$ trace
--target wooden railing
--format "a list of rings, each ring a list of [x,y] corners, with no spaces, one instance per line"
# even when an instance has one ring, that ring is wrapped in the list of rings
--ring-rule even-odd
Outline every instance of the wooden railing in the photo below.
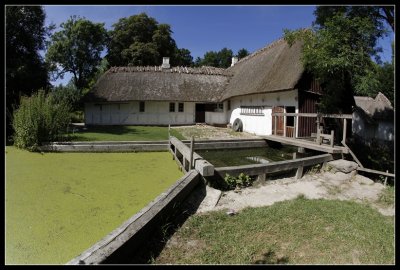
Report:
[[[329,114],[307,113],[272,113],[273,120],[275,125],[274,126],[273,135],[277,135],[277,116],[284,116],[284,123],[288,122],[287,121],[286,117],[294,117],[294,127],[286,126],[285,125],[283,135],[285,137],[290,137],[297,138],[298,130],[298,119],[301,117],[316,118],[317,132],[322,118],[330,118],[343,119],[343,135],[342,142],[345,142],[346,136],[347,119],[352,119],[352,114]],[[328,138],[332,134],[325,134],[321,133],[322,137],[317,139],[320,140],[324,137]]]

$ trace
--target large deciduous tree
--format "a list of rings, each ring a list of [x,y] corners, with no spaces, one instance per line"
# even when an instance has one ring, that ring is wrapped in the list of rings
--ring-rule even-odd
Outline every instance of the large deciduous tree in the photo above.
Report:
[[[118,22],[113,25],[114,29],[109,32],[110,38],[110,42],[108,46],[108,51],[107,60],[111,66],[119,66],[148,65],[152,66],[161,64],[163,57],[170,57],[170,63],[172,66],[183,65],[192,65],[192,58],[188,49],[178,49],[175,41],[172,37],[172,32],[171,27],[167,24],[159,24],[155,19],[150,17],[144,13],[125,18],[121,18]]]
[[[375,67],[372,57],[378,58],[378,54],[381,50],[377,45],[377,40],[387,34],[387,29],[381,20],[376,18],[376,9],[370,9],[362,7],[318,7],[315,12],[316,18],[312,29],[291,31],[285,30],[285,37],[289,44],[300,38],[304,41],[302,59],[306,69],[315,75],[320,81],[326,93],[321,100],[321,110],[328,113],[351,113],[351,108],[354,103],[354,94],[363,94],[364,90],[370,88],[371,85],[378,83],[376,77],[373,76]],[[367,82],[370,86],[366,86]]]
[[[6,31],[5,35],[6,45],[6,117],[6,132],[8,138],[12,133],[11,120],[13,114],[14,108],[19,105],[20,97],[24,95],[30,95],[35,91],[41,88],[46,89],[50,87],[47,68],[38,51],[45,49],[45,39],[49,32],[49,28],[45,27],[45,12],[41,6],[8,6],[5,8],[6,14]]]
[[[73,81],[77,88],[81,90],[88,86],[88,84],[96,72],[97,68],[101,61],[101,52],[105,49],[107,33],[104,27],[104,23],[94,23],[84,18],[73,16],[70,19],[60,25],[61,30],[53,34],[46,56],[46,59],[51,66],[52,71],[54,72],[55,78],[62,77],[67,73],[71,73]]]

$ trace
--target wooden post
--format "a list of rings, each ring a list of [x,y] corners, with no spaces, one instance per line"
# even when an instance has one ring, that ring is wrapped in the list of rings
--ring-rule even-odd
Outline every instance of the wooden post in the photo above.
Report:
[[[295,179],[300,179],[302,177],[303,173],[303,166],[299,166],[296,173]]]
[[[388,185],[387,184],[387,180],[388,176],[386,176],[384,182],[384,186]],[[386,170],[386,173],[388,173],[388,170]]]
[[[284,115],[284,126],[283,137],[286,137],[286,132],[287,126],[286,125],[287,121],[287,117],[288,116]]]
[[[343,133],[343,135],[342,142],[346,142],[346,138],[347,126],[347,120],[346,118],[342,119],[344,120]]]
[[[277,117],[278,116],[274,115],[274,124],[275,122],[274,129],[274,135],[277,135]]]
[[[194,136],[191,137],[190,150],[190,158],[189,169],[190,171],[193,167],[193,160],[194,144]]]
[[[330,144],[332,148],[333,146],[334,148],[334,130],[331,130]]]
[[[319,116],[319,114],[317,114],[317,118],[316,122],[317,128],[317,136],[316,140],[317,144],[321,144],[320,131]]]
[[[296,138],[297,138],[297,125],[296,120],[297,122],[297,116],[294,116],[294,129],[293,133],[294,131],[293,137]]]
[[[170,150],[171,148],[171,143],[170,128],[170,124],[168,127],[168,146]]]

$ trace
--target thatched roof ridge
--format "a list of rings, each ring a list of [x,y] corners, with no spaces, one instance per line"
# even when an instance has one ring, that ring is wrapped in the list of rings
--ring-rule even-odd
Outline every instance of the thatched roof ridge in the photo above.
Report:
[[[218,70],[207,68],[192,69],[185,73],[186,69],[176,69],[162,70],[151,67],[113,67],[101,76],[92,89],[85,97],[85,102],[122,102],[139,100],[148,101],[176,101],[199,102],[218,102],[221,98],[228,80],[227,76],[217,74]],[[215,71],[215,73],[209,74]]]
[[[233,66],[227,69],[225,74],[233,75],[223,97],[224,100],[232,97],[250,94],[272,92],[277,91],[294,89],[297,83],[305,70],[301,61],[301,56],[302,42],[298,41],[291,46],[282,38],[242,59]]]
[[[108,72],[114,73],[125,72],[154,72],[175,73],[198,74],[214,75],[218,75],[229,76],[226,74],[224,74],[225,69],[208,66],[196,67],[186,67],[182,66],[172,67],[164,70],[161,66],[127,66],[125,67],[111,67]]]

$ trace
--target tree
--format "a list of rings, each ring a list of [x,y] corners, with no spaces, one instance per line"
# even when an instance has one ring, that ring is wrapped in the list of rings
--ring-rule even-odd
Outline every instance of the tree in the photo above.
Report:
[[[321,101],[321,110],[328,113],[351,113],[351,107],[354,103],[354,93],[361,93],[363,88],[367,90],[366,83],[372,84],[377,84],[377,79],[373,77],[375,65],[371,58],[376,56],[380,50],[377,46],[377,39],[387,34],[386,28],[383,28],[379,22],[373,19],[374,17],[365,15],[368,10],[360,9],[349,9],[345,7],[324,8],[318,7],[315,13],[317,15],[313,29],[292,31],[285,30],[285,38],[291,45],[295,40],[300,39],[304,42],[303,47],[302,60],[306,69],[319,79],[324,89],[325,93]]]
[[[203,58],[199,58],[199,57],[196,59],[195,64],[197,66],[211,66],[221,68],[226,68],[230,66],[232,61],[233,53],[231,49],[224,48],[217,52],[215,51],[209,51],[205,53]]]
[[[247,51],[245,48],[243,48],[238,51],[236,56],[237,56],[239,60],[249,55],[248,49]]]
[[[162,64],[162,57],[170,57],[170,61],[171,65],[192,65],[192,60],[189,49],[178,49],[175,41],[172,37],[172,32],[171,27],[167,24],[159,24],[155,19],[150,17],[144,13],[125,18],[121,18],[117,23],[113,25],[114,29],[109,32],[110,40],[108,47],[108,53],[106,57],[111,66],[117,66],[148,65],[152,66]]]
[[[173,64],[175,66],[192,66],[194,65],[193,58],[189,50],[184,48],[180,49],[177,48],[175,52],[175,55],[173,59],[171,59],[171,64]]]
[[[50,87],[47,68],[38,51],[45,49],[45,39],[49,33],[50,28],[44,26],[45,20],[45,12],[41,6],[7,6],[6,9],[6,97],[7,102],[6,107],[6,129],[7,137],[11,135],[12,131],[11,120],[13,114],[14,108],[18,106],[20,101],[20,97],[24,95],[30,95],[35,91],[41,88],[46,90]]]
[[[50,65],[53,72],[56,78],[62,77],[67,73],[72,73],[74,83],[79,90],[87,87],[90,80],[94,75],[101,60],[101,53],[105,48],[107,33],[104,27],[104,23],[94,23],[88,20],[73,15],[70,19],[60,25],[62,29],[54,34],[51,39],[51,42],[46,55],[46,59]]]

